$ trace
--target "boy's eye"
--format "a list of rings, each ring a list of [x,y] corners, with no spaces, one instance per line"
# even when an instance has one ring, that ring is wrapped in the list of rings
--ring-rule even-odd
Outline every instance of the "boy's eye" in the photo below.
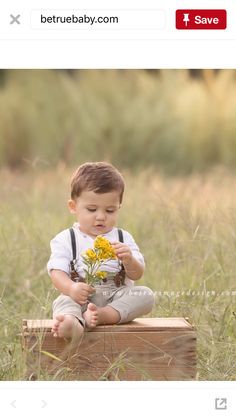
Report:
[[[90,212],[94,212],[97,210],[94,208],[88,208],[86,209]],[[116,211],[112,209],[107,209],[106,212],[109,213],[113,213]]]

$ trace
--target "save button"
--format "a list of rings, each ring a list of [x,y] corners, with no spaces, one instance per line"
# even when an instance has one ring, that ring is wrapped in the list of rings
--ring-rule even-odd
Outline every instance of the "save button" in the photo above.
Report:
[[[176,29],[183,30],[222,30],[226,29],[227,25],[227,14],[226,10],[222,9],[180,9],[176,11]]]

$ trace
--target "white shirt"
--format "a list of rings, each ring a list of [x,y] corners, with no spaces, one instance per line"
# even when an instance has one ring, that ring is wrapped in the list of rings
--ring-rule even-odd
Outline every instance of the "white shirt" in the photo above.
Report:
[[[52,269],[56,269],[64,271],[69,275],[70,271],[70,262],[73,258],[72,253],[71,236],[68,228],[55,236],[50,242],[51,252],[51,256],[48,262],[47,267],[49,275]],[[84,270],[85,266],[81,255],[85,253],[89,248],[93,248],[95,239],[84,233],[80,230],[78,222],[73,225],[76,241],[76,249],[77,251],[75,269],[81,277],[84,277]],[[140,251],[131,234],[122,229],[124,243],[129,246],[133,256],[136,259],[145,266],[144,258]],[[108,272],[117,273],[120,271],[120,265],[118,259],[112,259],[100,267],[99,270]],[[117,228],[113,228],[112,230],[102,236],[106,238],[111,242],[119,241],[118,230]],[[126,276],[125,281],[126,285],[132,286],[134,282]]]

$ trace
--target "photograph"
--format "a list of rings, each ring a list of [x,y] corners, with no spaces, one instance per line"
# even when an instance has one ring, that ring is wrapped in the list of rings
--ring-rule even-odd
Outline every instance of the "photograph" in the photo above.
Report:
[[[235,286],[236,210],[236,69],[0,69],[0,353],[0,381],[236,381],[236,290]]]

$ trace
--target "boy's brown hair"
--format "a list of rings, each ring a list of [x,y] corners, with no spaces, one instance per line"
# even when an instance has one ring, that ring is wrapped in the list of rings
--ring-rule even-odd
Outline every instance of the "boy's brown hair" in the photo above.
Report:
[[[71,199],[75,199],[81,195],[82,191],[87,190],[92,191],[96,193],[105,193],[113,191],[118,191],[120,194],[120,204],[122,201],[124,190],[124,180],[122,176],[118,170],[111,164],[104,162],[88,162],[78,167],[78,168],[73,175],[71,181]]]

